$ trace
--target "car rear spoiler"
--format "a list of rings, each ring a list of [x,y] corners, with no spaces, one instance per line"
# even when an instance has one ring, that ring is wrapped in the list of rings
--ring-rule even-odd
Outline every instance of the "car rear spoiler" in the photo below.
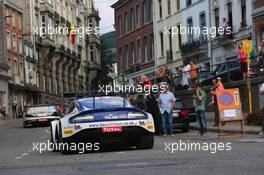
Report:
[[[124,106],[125,108],[126,104],[125,98],[126,100],[128,96],[131,95],[140,94],[138,93],[128,93],[118,92],[120,93],[112,92],[109,93],[97,91],[88,91],[86,92],[67,92],[63,94],[63,101],[68,100],[72,101],[75,100],[83,98],[93,98],[93,108],[95,108],[95,97],[112,96],[118,96],[123,97]],[[143,92],[142,95],[144,94]]]

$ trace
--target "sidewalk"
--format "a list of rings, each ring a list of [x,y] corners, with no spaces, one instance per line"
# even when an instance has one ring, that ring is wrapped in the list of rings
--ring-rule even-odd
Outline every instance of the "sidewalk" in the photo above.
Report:
[[[240,132],[240,123],[238,122],[236,123],[231,123],[233,124],[226,123],[228,124],[224,125],[224,131],[227,132]],[[259,126],[253,126],[245,125],[245,134],[251,134],[256,135],[261,131],[261,127]],[[218,130],[217,132],[217,127],[213,126],[214,125],[214,121],[207,121],[207,126],[208,132],[216,132],[217,134]],[[190,129],[197,130],[199,130],[199,125],[198,121],[194,123],[190,123]]]

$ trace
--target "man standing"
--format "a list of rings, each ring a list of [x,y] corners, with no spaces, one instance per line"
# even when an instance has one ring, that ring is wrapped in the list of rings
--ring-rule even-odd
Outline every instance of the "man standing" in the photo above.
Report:
[[[184,67],[179,69],[182,71],[182,78],[181,85],[183,90],[185,90],[189,88],[189,82],[191,67],[185,59],[184,62]]]
[[[173,108],[175,105],[176,99],[173,93],[169,91],[169,87],[167,83],[162,83],[161,86],[161,91],[159,97],[159,108],[161,113],[162,123],[163,132],[164,136],[170,135],[173,136],[172,118],[172,112]]]
[[[262,116],[262,128],[260,133],[258,134],[261,136],[263,136],[264,134],[264,116]],[[263,83],[260,88],[260,93],[262,97],[264,94],[264,83]]]
[[[207,129],[205,117],[205,108],[206,94],[204,90],[202,90],[202,88],[201,84],[197,84],[196,89],[196,95],[197,105],[196,107],[199,121],[200,127],[200,132],[199,130],[198,135],[203,135],[207,133]]]

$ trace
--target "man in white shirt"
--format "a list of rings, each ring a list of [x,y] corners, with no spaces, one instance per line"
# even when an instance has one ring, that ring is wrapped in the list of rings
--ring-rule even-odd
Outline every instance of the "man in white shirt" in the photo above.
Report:
[[[162,88],[159,96],[159,100],[158,102],[159,108],[161,113],[162,123],[163,132],[164,136],[170,135],[173,136],[173,132],[172,119],[172,112],[173,108],[175,105],[176,99],[173,93],[169,91],[169,87],[167,83],[163,83],[161,84]]]
[[[264,116],[262,116],[262,129],[260,133],[258,134],[261,136],[263,136],[264,134]],[[263,83],[260,88],[260,95],[263,96],[264,94],[264,83]]]
[[[188,89],[189,87],[189,82],[191,67],[189,63],[186,62],[188,61],[184,61],[185,64],[183,68],[182,69],[182,80],[181,84],[183,88],[184,89]]]

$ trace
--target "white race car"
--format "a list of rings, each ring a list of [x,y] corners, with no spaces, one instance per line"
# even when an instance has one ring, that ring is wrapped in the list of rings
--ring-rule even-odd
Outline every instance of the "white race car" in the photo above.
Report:
[[[96,151],[104,147],[116,145],[119,146],[135,146],[140,149],[152,149],[154,142],[154,134],[155,130],[152,115],[143,111],[134,108],[127,99],[121,97],[107,96],[102,97],[93,97],[76,100],[73,101],[66,110],[65,115],[60,120],[52,121],[51,124],[51,141],[54,145],[54,151],[60,151],[64,154],[77,151],[79,143],[90,143],[89,151],[91,151],[90,147],[95,147],[94,150]]]

